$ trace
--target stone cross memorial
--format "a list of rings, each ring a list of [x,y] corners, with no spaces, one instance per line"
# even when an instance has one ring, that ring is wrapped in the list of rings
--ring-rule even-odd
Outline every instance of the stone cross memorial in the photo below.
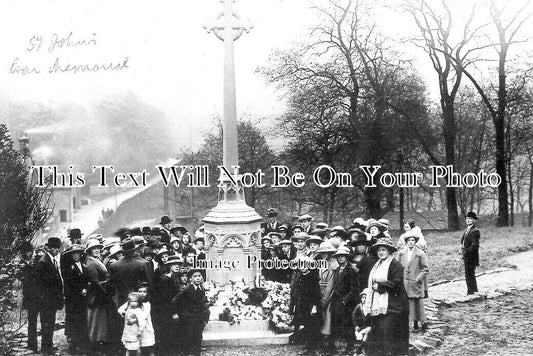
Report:
[[[261,217],[255,210],[247,205],[245,201],[244,190],[239,174],[233,183],[226,175],[221,175],[219,181],[218,204],[207,215],[203,220],[205,227],[206,259],[211,262],[228,260],[233,261],[232,268],[212,268],[207,270],[207,279],[227,285],[230,281],[239,281],[243,279],[247,283],[252,284],[259,273],[257,262],[250,265],[250,261],[259,261],[261,245],[260,225]],[[215,36],[224,42],[224,103],[223,146],[223,164],[229,172],[234,173],[233,166],[238,165],[237,119],[234,61],[234,42],[242,35],[244,31],[249,32],[253,26],[248,22],[242,20],[240,16],[232,9],[233,0],[223,0],[224,10],[215,19],[203,27],[209,32],[213,32]]]

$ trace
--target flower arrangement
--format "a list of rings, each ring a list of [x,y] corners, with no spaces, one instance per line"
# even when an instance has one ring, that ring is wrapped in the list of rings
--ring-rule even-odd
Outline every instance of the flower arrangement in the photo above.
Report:
[[[277,282],[267,281],[263,281],[262,286],[268,293],[267,298],[262,303],[262,305],[268,317],[269,317],[271,326],[275,332],[282,333],[292,332],[293,328],[291,324],[292,320],[292,317],[289,313],[290,291],[290,285]]]
[[[231,290],[231,294],[229,296],[228,300],[222,305],[229,306],[233,306],[240,307],[247,303],[248,299],[248,295],[246,291],[247,291],[248,287],[242,280],[238,282],[232,282]]]
[[[208,281],[210,282],[204,282],[204,287],[206,291],[206,296],[208,301],[208,305],[211,306],[215,305],[218,301],[220,292],[223,290],[216,282]]]
[[[289,284],[285,284],[269,281],[262,281],[260,287],[252,288],[242,281],[232,282],[231,290],[225,290],[214,282],[207,282],[205,288],[210,305],[225,307],[224,312],[218,316],[218,320],[227,321],[232,324],[241,320],[263,320],[268,319],[273,330],[278,333],[293,332],[291,324],[292,318],[289,314],[290,288]]]

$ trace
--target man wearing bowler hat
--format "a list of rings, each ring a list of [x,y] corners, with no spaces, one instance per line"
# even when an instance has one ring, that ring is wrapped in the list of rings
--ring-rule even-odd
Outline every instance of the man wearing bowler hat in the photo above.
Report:
[[[41,353],[53,354],[55,349],[53,345],[53,335],[57,310],[61,310],[64,306],[63,291],[64,285],[59,262],[59,251],[62,245],[61,239],[57,237],[50,237],[45,245],[48,250],[36,265],[35,274],[35,279],[38,303],[38,307],[40,311],[42,340],[41,341]]]
[[[161,241],[165,243],[169,243],[170,241],[170,231],[172,219],[170,219],[168,215],[165,215],[160,218],[159,226],[160,230]]]
[[[71,228],[68,234],[68,238],[71,240],[71,244],[74,245],[74,244],[81,245],[81,241],[82,237],[83,234],[79,228],[73,228],[72,230]]]
[[[465,276],[467,287],[467,295],[478,292],[475,271],[477,266],[479,266],[479,251],[480,231],[475,226],[475,222],[478,218],[475,212],[468,212],[466,215],[466,223],[467,227],[461,239],[462,251],[462,257],[464,261],[465,272]]]

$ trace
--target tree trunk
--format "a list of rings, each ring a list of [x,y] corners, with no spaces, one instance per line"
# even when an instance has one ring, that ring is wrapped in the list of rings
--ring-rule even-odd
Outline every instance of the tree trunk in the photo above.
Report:
[[[404,188],[400,187],[399,190],[399,224],[400,230],[403,228],[405,219],[404,202]]]
[[[367,212],[366,218],[373,218],[377,219],[381,217],[381,204],[380,189],[377,187],[367,187],[365,190],[365,201]]]
[[[446,100],[441,99],[443,114],[443,129],[445,144],[446,165],[450,165],[455,166],[455,140],[456,130],[453,99]],[[451,187],[446,187],[446,200],[448,223],[448,230],[452,231],[456,231],[460,230],[459,217],[458,218],[457,204],[456,189]]]
[[[530,179],[528,191],[528,206],[529,210],[528,217],[528,227],[532,227],[533,219],[533,165],[531,161],[530,162]]]

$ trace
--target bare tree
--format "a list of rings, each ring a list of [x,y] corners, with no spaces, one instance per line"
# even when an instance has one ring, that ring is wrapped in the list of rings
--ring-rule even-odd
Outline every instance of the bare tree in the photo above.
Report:
[[[522,39],[518,39],[517,35],[531,17],[532,13],[527,11],[530,1],[525,2],[520,8],[514,11],[509,10],[510,0],[499,8],[494,0],[490,0],[490,12],[493,27],[497,34],[497,41],[486,45],[470,49],[467,53],[480,50],[492,46],[498,54],[498,84],[490,87],[496,87],[496,98],[492,100],[490,90],[483,86],[480,80],[473,75],[464,62],[463,57],[455,57],[447,55],[454,63],[470,80],[477,90],[491,115],[495,129],[496,161],[496,171],[501,178],[501,183],[498,188],[498,213],[497,226],[509,226],[508,168],[507,163],[505,133],[506,129],[505,120],[508,103],[507,80],[507,66],[509,49],[511,44],[526,41]]]
[[[432,7],[436,3],[423,0],[416,1],[404,1],[404,7],[412,16],[422,36],[413,42],[427,53],[438,78],[445,148],[445,165],[456,165],[456,133],[457,129],[455,113],[455,100],[460,87],[463,76],[463,68],[469,64],[468,60],[464,53],[467,46],[475,37],[481,28],[472,26],[475,10],[475,4],[471,10],[458,34],[452,33],[456,27],[454,16],[446,0],[441,1],[442,12]],[[460,229],[457,207],[457,200],[456,189],[452,187],[446,187],[446,197],[448,216],[448,228],[455,231]]]

